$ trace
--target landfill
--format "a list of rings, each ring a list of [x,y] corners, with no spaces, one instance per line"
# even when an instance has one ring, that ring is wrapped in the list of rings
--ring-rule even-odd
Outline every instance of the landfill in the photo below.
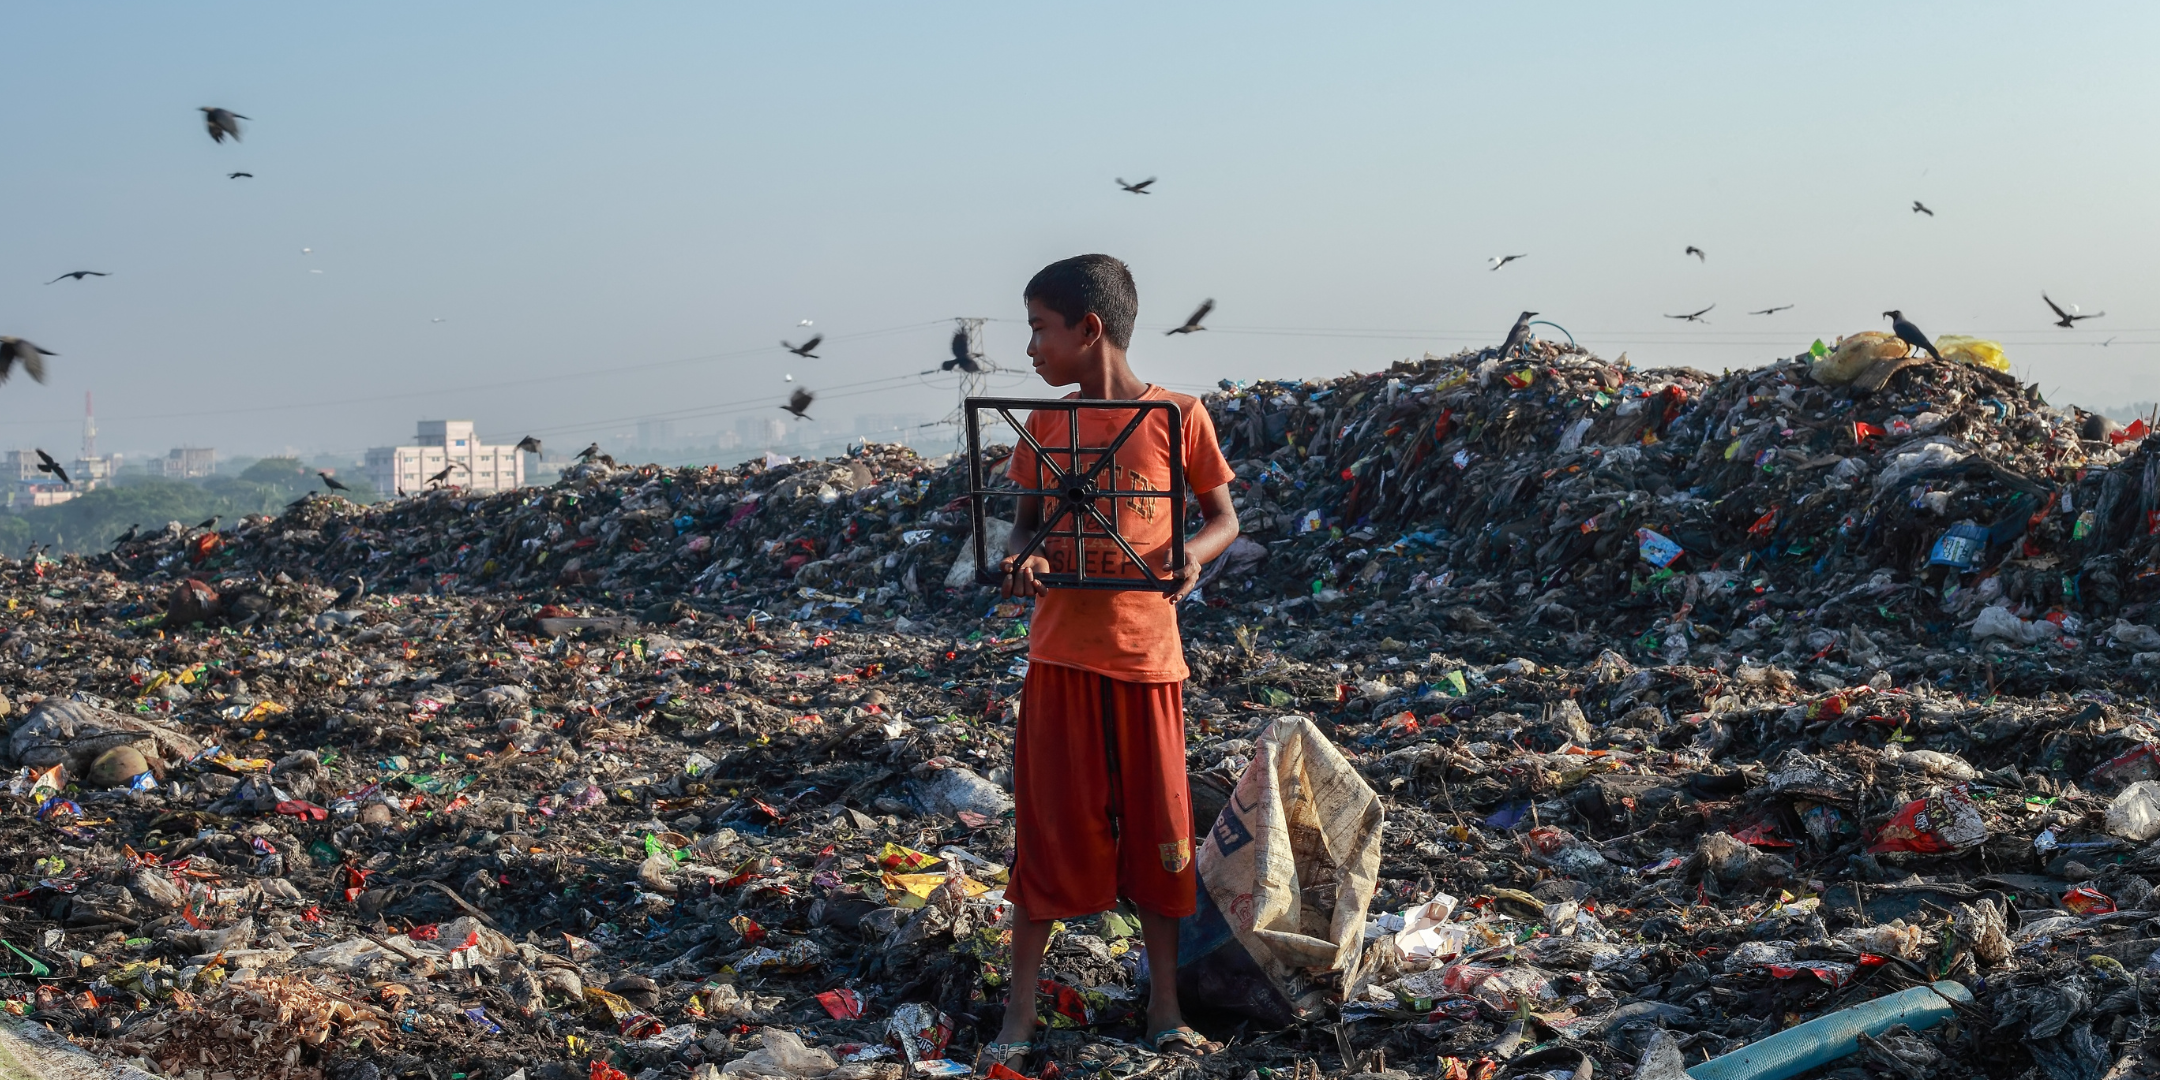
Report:
[[[1410,1077],[2037,1077],[2088,1080],[2160,1072],[2160,718],[2160,442],[2020,385],[1992,343],[1944,340],[1941,361],[1862,334],[1760,368],[1644,371],[1553,342],[1416,360],[1329,381],[1229,383],[1206,399],[1232,465],[1243,533],[1186,604],[1188,754],[1203,899],[1182,940],[1189,1018],[1226,1048],[1201,1059],[1153,1054],[1138,1036],[1148,977],[1130,910],[1062,923],[1043,970],[1041,1035],[1025,1076]],[[965,1076],[996,1029],[1010,961],[1002,890],[1012,855],[1010,750],[1027,658],[1027,606],[975,582],[965,463],[869,443],[830,461],[757,460],[733,469],[578,464],[551,486],[483,496],[448,490],[363,507],[321,495],[217,531],[170,524],[99,555],[0,559],[0,718],[8,723],[0,1006],[112,1061],[176,1080],[564,1080]]]

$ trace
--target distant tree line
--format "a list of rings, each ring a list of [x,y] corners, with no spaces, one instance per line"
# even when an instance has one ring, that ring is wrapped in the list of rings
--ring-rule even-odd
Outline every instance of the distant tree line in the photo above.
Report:
[[[293,457],[259,459],[236,476],[213,476],[194,481],[129,475],[61,504],[0,514],[0,551],[18,555],[33,545],[49,545],[54,552],[91,552],[105,550],[134,524],[147,531],[163,529],[169,520],[191,525],[217,515],[229,523],[249,514],[281,514],[288,504],[310,492],[325,490],[315,472]],[[371,502],[377,497],[368,483],[357,475],[337,477],[353,490],[344,494],[355,502]]]

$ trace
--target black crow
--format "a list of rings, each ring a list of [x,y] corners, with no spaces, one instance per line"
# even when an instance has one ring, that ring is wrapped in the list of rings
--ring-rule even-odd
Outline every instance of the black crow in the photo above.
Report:
[[[1693,245],[1688,245],[1684,251],[1683,255],[1692,255],[1698,258],[1698,260],[1706,262],[1706,256],[1703,250]]]
[[[45,381],[45,368],[42,357],[59,355],[20,338],[0,334],[0,382],[4,382],[18,361],[34,380],[41,383]]]
[[[965,327],[955,328],[950,344],[952,357],[941,364],[940,370],[962,370],[972,374],[981,373],[987,369],[982,363],[982,356],[973,350],[969,333]]]
[[[241,129],[237,121],[250,118],[219,107],[198,107],[205,115],[206,128],[214,141],[221,143],[228,135],[237,143],[241,138]]]
[[[65,273],[46,283],[51,284],[60,280],[73,279],[78,281],[87,276],[110,276],[109,272],[103,272],[80,270],[72,272]]]
[[[2053,325],[2065,328],[2074,328],[2075,322],[2086,319],[2103,317],[2106,312],[2100,312],[2089,315],[2067,312],[2043,293],[2043,299],[2053,311],[2057,318]]]
[[[1713,304],[1709,306],[1692,313],[1680,315],[1665,315],[1664,317],[1692,322],[1707,322],[1702,317],[1715,308]]]
[[[1912,204],[1912,212],[1924,214],[1931,217],[1935,215],[1933,210],[1927,207],[1920,200],[1914,200]]]
[[[349,486],[339,481],[327,471],[319,470],[318,475],[328,490],[343,491],[350,491]]]
[[[1748,314],[1759,315],[1766,315],[1789,309],[1795,305],[1788,304],[1770,308],[1747,312]]]
[[[1511,262],[1527,256],[1527,253],[1521,254],[1490,257],[1488,261],[1492,263],[1491,270],[1496,271]]]
[[[1127,183],[1121,178],[1117,178],[1117,182],[1124,191],[1137,194],[1151,194],[1147,189],[1156,181],[1157,177],[1152,177],[1136,183]]]
[[[792,393],[787,404],[780,406],[783,410],[788,411],[795,415],[798,420],[809,419],[805,412],[814,400],[814,393],[804,388],[798,387]]]
[[[39,459],[39,463],[36,467],[37,471],[46,473],[56,476],[63,484],[72,486],[69,476],[59,463],[46,452],[41,449],[35,449],[35,453]]]
[[[806,342],[799,346],[789,343],[784,340],[780,343],[788,350],[796,355],[807,358],[820,358],[813,352],[822,342],[823,338],[820,333],[809,338]]]
[[[1506,336],[1499,355],[1503,360],[1531,339],[1530,322],[1538,313],[1533,311],[1524,311],[1518,318]]]
[[[1188,318],[1183,325],[1166,332],[1166,335],[1187,334],[1206,329],[1201,324],[1203,319],[1211,312],[1215,302],[1210,298],[1205,300]]]
[[[542,453],[542,441],[534,436],[526,435],[515,445],[514,449],[520,452],[529,452],[537,455]]]
[[[1884,317],[1891,319],[1895,336],[1917,349],[1923,350],[1935,359],[1941,360],[1940,354],[1934,345],[1919,328],[1904,318],[1901,311],[1891,310],[1883,313]]]

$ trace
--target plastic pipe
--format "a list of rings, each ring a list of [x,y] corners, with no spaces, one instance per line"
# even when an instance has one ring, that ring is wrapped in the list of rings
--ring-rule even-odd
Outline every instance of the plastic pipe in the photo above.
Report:
[[[1784,1080],[1859,1051],[1858,1035],[1878,1036],[1895,1025],[1904,1024],[1917,1031],[1932,1027],[1953,1015],[1952,1002],[1972,1003],[1972,994],[1958,982],[1940,981],[1928,986],[1917,986],[1808,1021],[1686,1070],[1691,1080]]]

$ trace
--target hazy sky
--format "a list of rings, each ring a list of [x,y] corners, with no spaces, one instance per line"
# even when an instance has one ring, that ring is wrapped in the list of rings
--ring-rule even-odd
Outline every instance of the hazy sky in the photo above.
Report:
[[[953,315],[1018,319],[1023,281],[1051,258],[1105,250],[1132,264],[1143,298],[1135,366],[1154,381],[1196,389],[1223,377],[1320,376],[1498,341],[1518,310],[1534,308],[1603,355],[1716,369],[1754,364],[1904,311],[1927,331],[1998,337],[2021,373],[2057,398],[2098,406],[2151,397],[2160,319],[2156,282],[2154,5],[1629,5],[375,4],[11,4],[0,21],[9,43],[0,328],[59,352],[43,387],[19,375],[0,387],[0,444],[76,449],[84,390],[95,391],[106,451],[207,443],[228,452],[353,451],[408,439],[418,418],[473,418],[489,436],[576,445],[663,413],[696,430],[773,412],[795,379],[822,392],[814,417],[951,408],[951,381],[910,377],[942,360]],[[217,104],[251,116],[242,144],[212,144],[195,107]],[[990,323],[991,358],[1026,374],[1022,326]],[[2042,292],[2108,315],[2072,332],[2049,327]],[[806,317],[831,339],[817,361],[779,351]],[[1204,297],[1219,301],[1208,333],[1162,336]],[[1116,178],[1161,177],[1148,196],[1121,193]],[[1661,318],[1716,303],[1707,326]],[[114,276],[43,284],[77,268]],[[1494,273],[1487,257],[1530,256]]]

